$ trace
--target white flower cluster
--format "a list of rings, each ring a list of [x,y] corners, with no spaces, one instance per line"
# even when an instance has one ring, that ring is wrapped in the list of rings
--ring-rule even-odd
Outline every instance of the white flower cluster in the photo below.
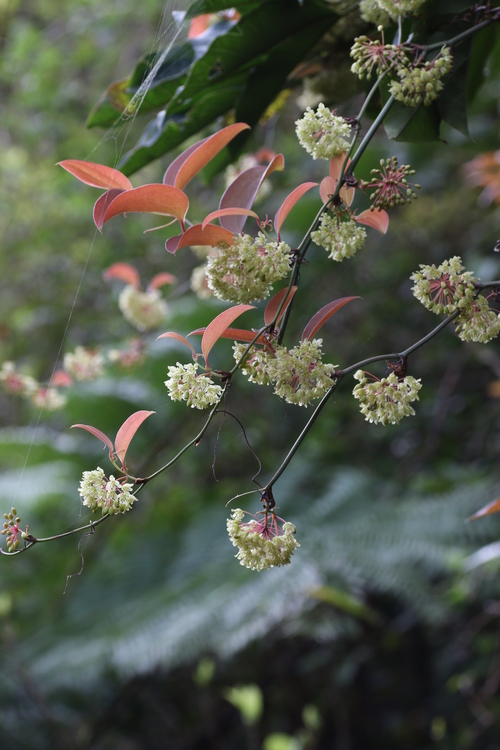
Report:
[[[67,398],[55,388],[45,388],[41,387],[35,392],[31,398],[31,401],[34,406],[49,411],[56,411],[61,409],[67,404]]]
[[[474,284],[476,280],[471,272],[466,272],[459,256],[454,256],[437,267],[433,265],[420,265],[420,271],[414,272],[410,278],[415,284],[412,289],[414,296],[428,309],[437,314],[451,314],[457,309],[462,309],[472,302],[475,289]]]
[[[209,299],[214,297],[214,294],[208,285],[207,266],[205,263],[194,268],[191,275],[190,284],[192,290],[199,299]]]
[[[316,244],[326,249],[331,259],[340,262],[345,258],[352,257],[364,244],[366,237],[366,230],[355,222],[351,221],[340,222],[335,215],[334,217],[323,213],[320,220],[320,226],[318,230],[312,232],[311,237]]]
[[[167,304],[161,297],[159,289],[154,289],[144,292],[133,285],[128,285],[124,287],[119,296],[119,307],[126,320],[140,331],[145,331],[154,329],[163,321],[167,314],[168,310]]]
[[[91,381],[103,375],[104,369],[104,360],[100,353],[81,346],[77,346],[74,352],[65,354],[64,359],[64,368],[75,380],[82,381]]]
[[[375,25],[376,26],[388,26],[391,22],[391,16],[386,11],[382,9],[377,0],[360,0],[359,7],[361,18],[367,22]]]
[[[480,295],[466,306],[455,320],[456,332],[461,340],[472,342],[486,343],[497,337],[500,331],[500,315],[490,308],[487,300],[484,296]]]
[[[387,377],[373,382],[368,381],[367,373],[359,369],[353,377],[360,382],[353,390],[354,397],[359,400],[361,412],[365,415],[365,421],[386,425],[391,424],[397,424],[403,417],[414,415],[415,411],[409,404],[418,399],[418,392],[421,388],[421,382],[410,376],[399,379],[394,372]]]
[[[441,51],[440,55],[435,61],[427,61],[420,66],[410,67],[400,66],[397,71],[398,80],[393,80],[389,88],[390,94],[397,100],[408,106],[417,106],[422,103],[426,106],[430,105],[438,96],[443,87],[442,78],[452,70],[453,58],[450,47],[444,46]]]
[[[66,405],[67,401],[66,397],[59,392],[56,388],[45,388],[33,377],[18,372],[14,363],[10,362],[4,362],[0,371],[0,384],[5,392],[14,395],[27,399],[37,408],[43,408],[48,411],[53,411],[61,409]]]
[[[426,0],[376,0],[379,7],[393,18],[398,18],[398,17],[417,13],[425,1]]]
[[[177,366],[169,366],[168,371],[169,377],[165,382],[171,400],[186,401],[188,406],[192,408],[203,409],[216,404],[220,398],[222,391],[221,386],[214,384],[208,376],[202,374],[198,375],[197,371],[199,367],[198,363],[183,365],[177,362]]]
[[[250,381],[263,385],[272,384],[276,395],[284,399],[288,403],[306,406],[313,400],[323,397],[333,384],[332,377],[335,370],[335,365],[322,363],[322,339],[303,340],[299,345],[288,351],[286,347],[277,345],[273,353],[252,348],[243,365],[242,372],[249,376]],[[233,348],[235,361],[239,361],[245,349],[245,345],[235,343]]]
[[[295,539],[296,527],[287,521],[280,528],[273,516],[270,527],[260,520],[253,519],[248,522],[244,522],[244,512],[240,509],[236,509],[231,512],[231,517],[227,522],[227,528],[230,540],[238,550],[236,557],[244,567],[257,571],[288,565],[296,548],[300,546]]]
[[[349,138],[351,131],[351,126],[344,118],[336,116],[321,102],[315,113],[309,106],[302,118],[296,121],[296,132],[299,142],[314,159],[320,158],[329,160],[349,150],[350,146]]]
[[[83,472],[82,478],[79,488],[79,493],[82,498],[83,505],[89,507],[94,513],[100,508],[103,515],[107,513],[113,515],[129,511],[137,498],[130,491],[133,485],[130,483],[121,483],[112,475],[107,479],[102,468],[98,467],[96,470]]]
[[[246,234],[237,235],[232,246],[220,247],[219,254],[209,256],[207,263],[207,274],[208,286],[220,300],[238,303],[249,303],[267,297],[271,291],[273,283],[285,277],[290,271],[291,249],[286,243],[268,240],[263,233],[259,233],[255,239]]]

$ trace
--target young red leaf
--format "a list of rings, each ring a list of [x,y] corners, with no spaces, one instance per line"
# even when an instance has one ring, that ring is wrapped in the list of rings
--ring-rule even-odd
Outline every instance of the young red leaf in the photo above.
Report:
[[[129,445],[137,430],[147,417],[157,412],[141,410],[134,413],[124,422],[118,431],[115,442],[115,453],[123,465],[125,464],[125,456],[128,449]]]
[[[163,184],[174,186],[177,174],[180,168],[192,153],[198,149],[207,139],[207,137],[195,143],[184,151],[170,164],[165,173],[163,179]]]
[[[103,220],[103,224],[118,214],[133,212],[150,213],[176,217],[182,225],[189,205],[188,198],[183,192],[175,187],[159,184],[148,184],[122,193],[113,200],[106,211]]]
[[[208,355],[214,345],[231,323],[238,317],[245,312],[251,309],[255,309],[255,305],[241,304],[232,307],[219,314],[206,328],[201,343],[202,352],[206,362],[208,362]]]
[[[322,308],[313,316],[304,329],[302,336],[302,340],[311,339],[327,320],[345,305],[354,299],[358,299],[361,297],[352,296],[338,299],[329,303]]]
[[[50,381],[50,387],[67,387],[71,386],[73,382],[73,378],[66,372],[64,370],[58,369],[54,373]]]
[[[373,211],[367,209],[357,216],[353,216],[354,220],[361,224],[369,226],[384,234],[387,232],[389,223],[389,216],[385,210]]]
[[[219,204],[219,209],[234,207],[251,208],[259,190],[262,184],[267,177],[275,171],[282,171],[284,168],[284,159],[282,155],[278,153],[272,160],[267,167],[263,166],[258,166],[252,167],[238,175],[224,193]],[[237,217],[228,216],[221,218],[220,225],[228,230],[239,234],[243,229],[246,219],[245,217]]]
[[[105,444],[109,449],[110,458],[114,451],[112,442],[103,432],[94,427],[88,425],[80,424],[71,425],[71,428],[80,428],[85,430],[91,433]]]
[[[127,177],[117,170],[104,165],[98,164],[91,162],[79,160],[63,160],[57,164],[67,171],[79,180],[88,185],[109,190],[113,188],[118,188],[122,190],[128,190],[132,188],[132,184]]]
[[[193,177],[199,172],[234,138],[242,131],[251,128],[245,123],[236,123],[221,130],[201,143],[198,148],[193,151],[180,167],[175,178],[174,186],[180,189],[184,188]]]
[[[316,182],[305,182],[298,186],[289,194],[276,213],[274,220],[274,230],[279,235],[284,221],[291,210],[301,197],[309,190],[318,185]]]
[[[140,279],[138,271],[130,264],[123,262],[117,262],[103,271],[103,278],[107,280],[115,278],[125,282],[126,284],[131,285],[138,289],[140,288]]]
[[[176,235],[171,237],[166,241],[165,246],[167,251],[171,254],[175,255],[178,248],[179,243],[183,235]]]
[[[327,176],[321,181],[319,190],[320,192],[321,199],[323,202],[323,204],[327,203],[334,194],[336,187],[336,181],[331,177]]]
[[[158,289],[167,284],[172,284],[176,282],[176,277],[170,273],[164,272],[155,275],[151,280],[147,288],[149,291],[154,289]]]
[[[236,341],[246,342],[249,343],[255,338],[256,332],[244,329],[228,328],[220,334],[220,338],[230,339]],[[187,335],[203,335],[206,330],[205,326],[204,328],[200,328],[193,331]],[[260,344],[268,344],[267,340],[262,335],[258,337],[255,343]]]
[[[334,180],[337,184],[347,155],[345,152],[335,157],[330,160],[329,174]],[[349,157],[344,172],[348,168],[352,160]]]
[[[118,188],[114,188],[101,195],[94,205],[93,212],[93,216],[94,222],[99,231],[102,231],[103,226],[106,213],[113,200],[119,195],[125,191]]]
[[[156,340],[164,338],[172,338],[184,344],[189,348],[190,348],[194,356],[196,354],[195,350],[187,339],[175,332],[167,332],[158,336]]]
[[[293,297],[298,287],[296,286],[292,286],[289,292],[287,288],[281,290],[273,296],[267,305],[264,314],[264,320],[266,325],[270,325],[276,314],[285,296],[288,293],[285,303],[281,309],[279,317],[276,322],[277,324],[285,312]]]
[[[231,208],[227,208],[219,209],[215,211],[210,213],[204,220],[202,224],[203,229],[212,221],[217,218],[227,216],[251,216],[255,218],[259,223],[260,221],[259,216],[253,211],[249,209],[237,207],[233,207]]]
[[[475,513],[466,520],[469,522],[488,515],[500,512],[500,498],[488,504]]]
[[[181,236],[176,249],[183,247],[194,245],[201,245],[216,246],[221,242],[231,246],[234,242],[235,238],[233,233],[219,226],[208,224],[204,229],[200,223],[191,227]]]

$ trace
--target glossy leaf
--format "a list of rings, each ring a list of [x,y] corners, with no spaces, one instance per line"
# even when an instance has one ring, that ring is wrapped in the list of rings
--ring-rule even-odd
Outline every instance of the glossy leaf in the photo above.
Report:
[[[153,277],[147,287],[148,291],[160,288],[167,284],[174,284],[177,280],[175,276],[169,273],[165,272],[161,272]]]
[[[330,160],[329,171],[329,176],[334,179],[335,183],[338,183],[343,166],[347,156],[346,151],[336,157],[334,157]],[[352,160],[349,158],[346,165],[345,169],[347,170]]]
[[[122,425],[118,431],[115,441],[115,453],[123,465],[125,464],[125,457],[131,441],[139,427],[148,417],[156,412],[152,411],[140,410],[131,415]]]
[[[500,512],[500,498],[488,504],[475,513],[466,520],[471,521],[499,512]]]
[[[273,296],[267,305],[264,314],[264,321],[266,325],[270,325],[274,318],[286,294],[287,295],[285,303],[282,308],[276,323],[277,324],[285,312],[293,297],[298,287],[296,286],[292,286],[289,292],[287,288],[281,290]]]
[[[179,334],[175,332],[167,332],[157,337],[156,341],[157,340],[165,338],[171,338],[176,340],[182,343],[188,347],[192,352],[194,356],[196,353],[193,347],[187,339]]]
[[[167,251],[171,254],[175,255],[178,248],[179,243],[183,235],[176,235],[167,239],[165,246]]]
[[[214,345],[228,327],[234,320],[245,312],[251,309],[255,309],[255,305],[241,304],[232,307],[222,312],[207,326],[203,336],[201,344],[202,352],[206,362],[208,362],[208,355]]]
[[[118,188],[114,188],[101,195],[94,205],[93,212],[93,216],[94,222],[99,231],[102,231],[105,216],[108,209],[113,200],[119,195],[125,191]]]
[[[276,213],[274,220],[274,229],[279,236],[284,221],[293,207],[304,194],[319,184],[315,182],[305,182],[298,186],[289,194]]]
[[[256,332],[250,330],[231,328],[227,328],[221,333],[220,338],[231,339],[235,341],[250,343],[255,338]],[[193,331],[188,335],[203,335],[206,330],[206,326]],[[264,345],[268,343],[266,339],[262,334],[257,339],[255,343]]]
[[[369,226],[386,235],[389,225],[389,217],[386,211],[382,210],[378,211],[378,210],[371,211],[369,208],[357,216],[354,216],[354,220],[359,223]]]
[[[201,224],[197,224],[187,230],[181,237],[176,249],[194,245],[201,245],[216,246],[221,242],[230,245],[234,243],[235,238],[234,234],[219,226],[209,224],[204,229]]]
[[[195,151],[208,139],[206,138],[195,143],[182,152],[168,167],[164,174],[163,180],[163,184],[174,186],[175,180],[177,176],[179,169],[190,156]]]
[[[319,189],[321,198],[324,204],[328,202],[333,195],[334,195],[337,183],[332,177],[328,176],[321,181]]]
[[[109,451],[110,457],[112,456],[114,451],[112,442],[103,432],[96,428],[92,426],[81,424],[75,424],[70,426],[73,428],[80,428],[85,430],[89,432],[100,440],[108,447]]]
[[[138,271],[130,264],[123,262],[117,262],[103,271],[103,278],[107,280],[115,278],[125,282],[126,284],[131,285],[138,289],[140,286],[140,279]]]
[[[303,341],[312,338],[328,319],[341,309],[346,304],[355,299],[361,298],[356,296],[351,296],[338,299],[329,303],[322,308],[313,316],[304,329],[302,336]]]
[[[119,171],[107,166],[91,162],[79,160],[63,160],[57,164],[67,171],[79,180],[88,185],[107,190],[118,188],[122,190],[128,190],[133,187],[129,179]]]
[[[179,169],[175,178],[174,186],[181,189],[197,174],[234,138],[241,132],[250,128],[246,123],[237,123],[228,126],[203,141],[198,148],[194,150],[182,164]]]
[[[179,222],[183,223],[189,204],[187,196],[180,190],[174,187],[161,184],[148,184],[122,193],[115,198],[108,207],[104,215],[103,224],[121,213],[151,213],[175,217]]]
[[[229,216],[251,216],[255,218],[259,223],[260,221],[259,216],[253,211],[249,209],[243,208],[223,208],[210,213],[204,220],[202,224],[203,230],[209,223],[217,218]]]

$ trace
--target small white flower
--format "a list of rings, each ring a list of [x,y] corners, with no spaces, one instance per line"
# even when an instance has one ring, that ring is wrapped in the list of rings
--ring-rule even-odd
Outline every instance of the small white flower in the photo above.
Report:
[[[283,346],[275,346],[275,357],[269,357],[266,366],[266,375],[274,386],[274,393],[289,403],[306,406],[313,400],[323,397],[333,384],[332,375],[335,370],[335,365],[322,363],[321,339],[300,341],[301,343],[289,351]]]
[[[320,158],[329,160],[349,150],[350,146],[349,140],[352,127],[341,117],[336,116],[324,104],[320,102],[315,113],[308,107],[302,118],[296,121],[296,132],[299,142],[314,159]]]
[[[409,404],[419,399],[418,392],[421,388],[421,381],[409,376],[399,379],[394,372],[387,377],[369,383],[366,371],[358,370],[353,377],[360,382],[353,390],[354,397],[359,400],[361,412],[365,415],[365,420],[371,422],[385,425],[398,423],[403,417],[414,415],[415,411]]]
[[[316,244],[326,249],[331,259],[340,262],[345,258],[352,257],[364,244],[366,237],[366,230],[355,222],[351,221],[339,222],[336,216],[331,216],[323,213],[320,222],[320,226],[318,230],[312,232],[311,237]]]
[[[258,571],[290,564],[293,553],[300,546],[295,539],[296,528],[293,524],[281,521],[273,513],[261,519],[253,517],[249,522],[244,522],[244,512],[240,509],[234,509],[231,513],[231,518],[227,520],[227,528],[229,537],[233,545],[239,549],[236,557],[244,567]]]
[[[128,285],[124,287],[119,296],[119,307],[127,321],[140,331],[152,330],[157,327],[164,319],[168,312],[168,307],[165,301],[161,297],[159,289],[154,289],[144,292],[132,285]]]
[[[64,407],[68,399],[55,388],[39,388],[37,392],[31,397],[31,401],[34,406],[38,408],[43,408],[48,411],[55,411]]]
[[[487,299],[484,296],[480,295],[466,306],[455,320],[456,332],[461,340],[473,342],[486,343],[497,337],[500,331],[500,316],[493,310],[489,306]]]
[[[387,13],[393,18],[398,18],[398,17],[417,13],[425,1],[426,0],[377,0],[377,3],[381,10],[385,11]]]
[[[16,370],[16,365],[12,362],[8,361],[3,363],[0,373],[0,382],[5,392],[16,395],[29,398],[33,397],[39,388],[38,382],[32,377],[21,373]]]
[[[219,400],[222,393],[222,387],[214,383],[207,375],[196,374],[199,367],[198,363],[183,365],[177,362],[177,366],[169,366],[168,371],[169,377],[165,382],[169,395],[172,400],[184,400],[192,408],[203,409],[216,404]]]
[[[471,272],[466,272],[459,256],[454,256],[437,267],[433,265],[420,265],[420,271],[414,272],[410,277],[415,283],[412,289],[414,296],[428,309],[437,314],[450,314],[457,310],[468,306],[473,299],[475,290],[474,284],[476,280]]]
[[[249,376],[248,381],[262,385],[268,385],[270,381],[267,372],[267,366],[269,361],[272,356],[267,350],[258,348],[254,346],[250,350],[246,356],[241,368],[242,374]],[[245,344],[235,342],[233,346],[233,355],[236,362],[240,360],[248,345]]]
[[[190,285],[192,290],[199,299],[209,299],[214,297],[214,294],[208,285],[207,268],[207,264],[203,264],[193,269],[190,281]]]
[[[124,513],[130,510],[137,498],[130,492],[133,486],[131,483],[123,483],[118,480],[111,474],[108,480],[104,472],[99,466],[96,470],[83,472],[82,478],[79,488],[79,493],[82,498],[82,504],[88,507],[95,513],[100,507],[103,515],[107,513],[114,515],[118,513]]]
[[[103,375],[104,369],[104,360],[101,354],[94,350],[87,349],[79,345],[73,353],[67,353],[64,357],[64,368],[75,380],[82,381],[88,381],[93,380]]]
[[[423,65],[409,68],[399,67],[396,74],[400,80],[391,82],[389,90],[393,97],[407,106],[417,106],[422,103],[427,107],[436,99],[443,88],[442,78],[451,71],[453,63],[453,57],[449,47],[444,46],[436,61],[426,61]]]
[[[384,10],[380,6],[377,0],[360,0],[359,7],[361,18],[367,22],[372,23],[376,26],[388,26],[391,22],[391,16]]]

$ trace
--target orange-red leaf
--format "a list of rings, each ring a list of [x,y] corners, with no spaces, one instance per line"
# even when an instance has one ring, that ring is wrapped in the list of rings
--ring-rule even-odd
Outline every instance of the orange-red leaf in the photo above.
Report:
[[[79,180],[88,185],[109,190],[113,188],[118,188],[122,190],[128,190],[132,188],[132,184],[127,177],[117,170],[104,165],[81,160],[63,160],[57,164],[67,171]]]
[[[311,339],[319,329],[323,326],[326,321],[346,304],[355,299],[359,299],[361,297],[352,296],[338,299],[329,303],[322,308],[313,316],[304,329],[302,336],[302,340]]]
[[[222,227],[208,224],[204,229],[201,223],[189,228],[181,237],[176,249],[183,247],[194,245],[203,245],[216,246],[221,242],[231,246],[234,243],[235,235]]]
[[[106,213],[113,200],[119,195],[125,191],[119,188],[114,188],[101,195],[96,202],[93,209],[93,216],[94,222],[99,231],[102,231],[103,226]]]
[[[192,352],[194,356],[196,353],[194,349],[190,343],[186,338],[175,332],[167,332],[158,336],[156,340],[164,338],[172,338],[186,345]]]
[[[133,212],[150,213],[176,217],[179,221],[183,223],[189,204],[187,196],[179,188],[161,184],[148,184],[122,193],[115,198],[108,207],[103,218],[103,224],[118,214]]]
[[[192,178],[206,166],[210,160],[214,158],[234,137],[244,130],[251,127],[245,123],[236,123],[225,128],[206,139],[199,146],[183,163],[180,167],[175,178],[174,186],[180,189],[184,188]]]
[[[344,163],[347,155],[345,152],[335,157],[330,160],[329,174],[335,181],[335,183],[338,183],[342,169]],[[347,169],[351,163],[351,159],[349,158],[346,165],[345,169]]]
[[[176,282],[176,277],[170,273],[164,272],[155,275],[151,280],[147,288],[148,291],[159,288],[167,284],[172,284]]]
[[[70,427],[75,428],[77,427],[85,430],[91,433],[105,444],[109,448],[110,458],[113,453],[113,445],[111,441],[103,432],[96,428],[88,425],[80,424],[75,424]]]
[[[179,243],[183,235],[176,235],[167,239],[165,246],[167,251],[171,254],[175,255],[178,248]]]
[[[233,207],[231,208],[222,208],[210,213],[204,220],[202,224],[203,229],[212,221],[217,218],[227,216],[234,216],[238,215],[251,216],[255,218],[259,222],[260,220],[258,215],[253,211],[249,209],[238,207]]]
[[[172,162],[164,173],[163,184],[174,186],[175,180],[178,172],[180,168],[192,153],[199,148],[201,144],[205,142],[208,138],[205,138],[193,144],[184,151]]]
[[[115,442],[115,451],[118,458],[123,465],[125,462],[125,456],[131,441],[140,425],[151,415],[155,413],[154,411],[148,411],[142,410],[134,413],[124,422],[118,431]]]
[[[103,278],[107,280],[114,278],[124,281],[126,284],[134,286],[136,288],[140,288],[140,279],[138,271],[130,264],[123,262],[117,262],[103,271]]]
[[[249,343],[255,338],[256,332],[244,329],[228,328],[219,336],[222,338]],[[206,327],[193,330],[189,335],[203,335],[206,330]],[[264,345],[268,343],[264,336],[260,335],[255,343]]]
[[[208,363],[208,355],[214,345],[231,323],[238,317],[245,312],[251,309],[255,309],[255,305],[241,304],[232,307],[222,312],[207,326],[203,336],[201,345],[203,356]]]
[[[500,498],[485,506],[478,511],[467,519],[469,521],[475,520],[482,517],[499,512],[500,512]]]
[[[281,290],[273,296],[267,305],[264,314],[264,320],[266,325],[270,325],[274,318],[286,294],[287,296],[286,300],[281,310],[276,322],[277,324],[285,312],[293,297],[298,287],[296,286],[292,286],[289,292],[287,288]]]
[[[361,224],[369,226],[384,234],[387,232],[389,223],[389,217],[386,211],[383,210],[379,211],[372,211],[368,209],[357,216],[353,216],[354,220]]]
[[[316,182],[305,182],[298,186],[289,194],[276,213],[274,220],[274,229],[278,235],[279,235],[283,222],[291,210],[301,197],[309,190],[318,185]]]

